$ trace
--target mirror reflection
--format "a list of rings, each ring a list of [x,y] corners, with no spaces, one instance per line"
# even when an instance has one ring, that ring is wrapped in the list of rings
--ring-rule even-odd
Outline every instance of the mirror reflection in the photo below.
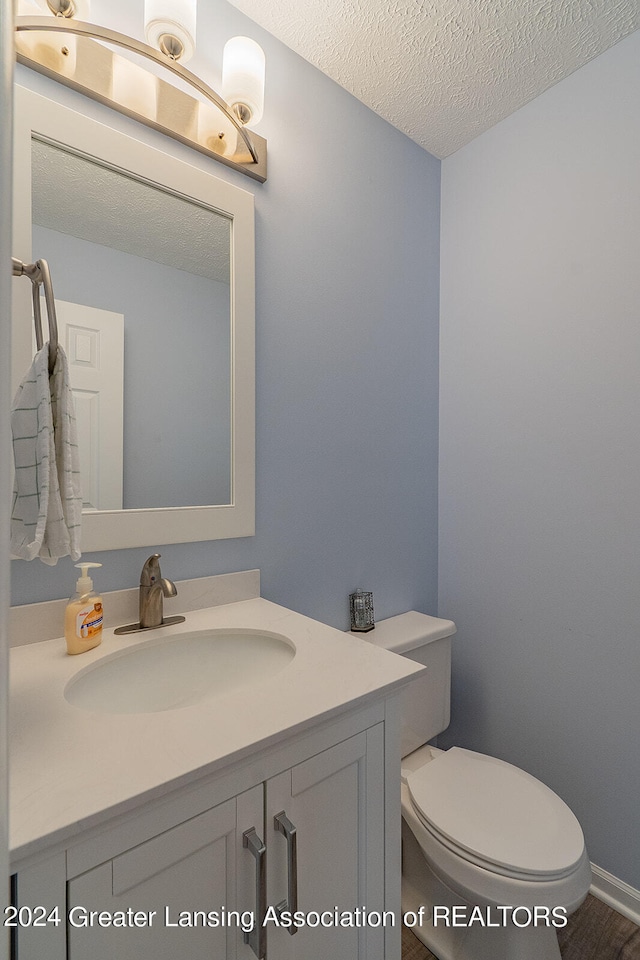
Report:
[[[61,340],[69,360],[78,421],[85,508],[91,511],[228,504],[231,499],[231,374],[230,219],[207,206],[52,143],[34,137],[32,147],[32,248],[36,256],[46,256],[52,272]]]

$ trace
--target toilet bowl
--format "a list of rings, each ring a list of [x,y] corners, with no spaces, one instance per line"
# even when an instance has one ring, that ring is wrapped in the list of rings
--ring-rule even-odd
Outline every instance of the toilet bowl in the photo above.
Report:
[[[548,787],[524,771],[501,760],[457,747],[442,752],[426,743],[449,725],[451,639],[455,632],[455,624],[412,611],[379,623],[366,639],[430,667],[409,684],[403,700],[402,822],[402,908],[415,933],[440,960],[560,960],[557,932],[585,898],[592,880],[581,827],[569,807]]]

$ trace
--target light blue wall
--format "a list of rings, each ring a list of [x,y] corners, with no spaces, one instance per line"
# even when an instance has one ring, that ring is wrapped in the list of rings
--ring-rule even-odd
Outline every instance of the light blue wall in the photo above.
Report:
[[[178,579],[260,567],[264,596],[344,629],[348,623],[347,594],[358,586],[374,591],[377,617],[389,616],[409,608],[436,612],[439,223],[440,163],[221,0],[199,4],[199,58],[192,67],[215,84],[224,39],[247,32],[262,44],[267,56],[267,94],[265,117],[257,131],[269,140],[269,180],[261,186],[23,69],[19,81],[174,153],[254,193],[256,199],[257,285],[257,525],[255,538],[159,547],[165,575]],[[13,563],[13,601],[21,603],[68,595],[76,579],[69,560],[52,569],[37,561]],[[104,566],[98,582],[102,591],[136,584],[148,548],[97,555]],[[116,0],[113,11],[134,30],[143,5]],[[101,19],[107,4],[93,4],[96,19]]]
[[[457,742],[514,761],[547,782],[569,802],[583,825],[592,861],[640,889],[640,833],[638,829],[640,706],[640,118],[637,102],[640,85],[640,33],[636,33],[443,162],[442,231],[440,519],[439,611],[455,619],[453,722],[442,743]]]

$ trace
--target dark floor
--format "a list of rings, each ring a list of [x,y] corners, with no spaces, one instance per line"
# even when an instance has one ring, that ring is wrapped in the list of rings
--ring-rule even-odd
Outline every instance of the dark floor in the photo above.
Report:
[[[569,918],[567,926],[557,931],[563,960],[640,960],[640,928],[596,898],[588,896],[584,904]],[[437,960],[413,934],[405,928],[402,933],[402,960]]]

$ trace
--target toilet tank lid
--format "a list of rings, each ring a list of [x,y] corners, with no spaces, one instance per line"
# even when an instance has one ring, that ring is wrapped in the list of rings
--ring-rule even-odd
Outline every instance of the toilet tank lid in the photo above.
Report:
[[[415,611],[409,611],[399,615],[376,622],[375,629],[365,635],[359,634],[376,645],[399,654],[408,652],[430,642],[452,636],[456,633],[456,627],[453,621],[434,617]]]

